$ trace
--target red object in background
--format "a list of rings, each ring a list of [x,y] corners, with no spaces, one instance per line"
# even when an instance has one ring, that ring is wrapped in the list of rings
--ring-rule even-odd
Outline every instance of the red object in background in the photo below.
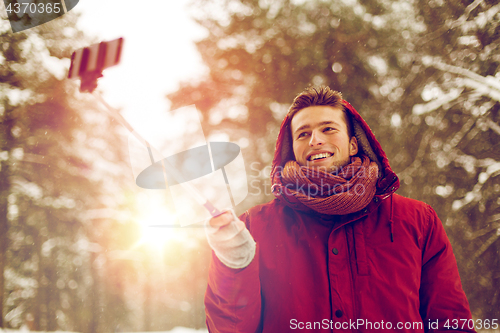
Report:
[[[101,72],[105,69],[118,64],[120,60],[121,53],[123,42],[123,38],[118,38],[118,39],[89,46],[78,50],[74,52],[71,57],[71,65],[68,74],[68,79],[74,79],[81,78],[80,92],[93,92],[97,86],[97,79],[103,76]]]

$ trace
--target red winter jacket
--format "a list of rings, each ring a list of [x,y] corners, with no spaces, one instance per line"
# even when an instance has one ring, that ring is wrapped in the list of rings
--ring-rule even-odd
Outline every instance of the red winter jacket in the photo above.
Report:
[[[474,332],[468,302],[462,288],[452,249],[441,222],[432,208],[424,203],[393,194],[399,185],[397,178],[390,168],[386,156],[367,125],[349,104],[344,103],[359,127],[364,131],[373,153],[378,157],[382,172],[378,183],[376,196],[364,210],[348,215],[324,215],[299,209],[281,196],[269,203],[252,208],[240,217],[246,224],[257,244],[256,254],[250,265],[242,269],[229,269],[213,254],[209,270],[208,287],[205,297],[207,325],[210,332],[252,332],[275,333],[295,331],[326,332],[369,332],[394,330],[400,332],[445,332],[448,328],[459,327],[459,331]],[[277,147],[274,165],[283,165],[285,160]],[[286,119],[279,136],[285,135]]]

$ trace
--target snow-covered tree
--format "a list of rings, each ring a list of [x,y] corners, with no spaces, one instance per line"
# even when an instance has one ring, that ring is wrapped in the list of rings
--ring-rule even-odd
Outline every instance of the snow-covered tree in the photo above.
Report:
[[[398,144],[391,147],[391,152],[395,157],[397,171],[403,182],[403,191],[408,195],[428,202],[437,210],[443,221],[454,246],[464,286],[469,297],[473,313],[480,318],[495,318],[499,316],[500,294],[500,240],[500,148],[500,5],[495,1],[453,1],[432,0],[414,2],[418,19],[424,26],[424,30],[416,34],[406,30],[401,31],[408,37],[408,43],[401,53],[409,60],[400,81],[405,93],[399,110],[395,110],[391,118]]]
[[[75,330],[91,332],[99,331],[99,321],[109,290],[102,288],[101,268],[96,261],[103,263],[104,253],[112,247],[104,236],[118,230],[122,224],[130,220],[115,213],[102,216],[90,213],[102,210],[122,211],[125,194],[117,189],[125,188],[124,175],[129,176],[124,154],[126,145],[120,125],[107,116],[92,97],[79,94],[76,84],[66,79],[71,51],[90,44],[90,40],[75,28],[75,16],[71,13],[35,28],[11,34],[9,23],[3,18],[0,22],[0,78],[0,260],[0,327],[19,327],[22,323],[38,330]],[[106,311],[123,312],[123,293]],[[131,244],[113,244],[118,247]]]

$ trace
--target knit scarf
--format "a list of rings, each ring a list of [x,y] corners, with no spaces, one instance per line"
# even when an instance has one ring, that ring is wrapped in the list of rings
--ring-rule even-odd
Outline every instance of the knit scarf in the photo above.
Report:
[[[376,190],[376,185],[378,178],[378,166],[365,155],[361,155],[361,157],[353,157],[350,164],[340,168],[335,173],[329,173],[323,170],[317,168],[301,167],[296,161],[292,160],[287,162],[284,167],[280,177],[274,179],[278,182],[274,184],[273,188],[277,185],[281,185],[281,194],[285,196],[288,202],[296,206],[300,203],[313,210],[323,214],[334,215],[343,215],[356,212],[367,206],[374,197]]]

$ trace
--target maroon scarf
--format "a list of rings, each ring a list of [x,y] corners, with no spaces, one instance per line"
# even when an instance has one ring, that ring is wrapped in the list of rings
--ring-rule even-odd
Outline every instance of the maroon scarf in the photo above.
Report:
[[[369,159],[365,154],[360,157],[355,157],[351,158],[351,163],[339,169],[335,172],[331,173],[315,168],[304,167],[299,166],[297,162],[293,160],[287,162],[280,177],[274,177],[273,191],[278,187],[281,189],[281,193],[290,203],[295,204],[301,203],[307,207],[322,214],[335,215],[343,215],[353,213],[362,209],[368,205],[375,195],[378,176],[378,168],[377,164]]]

